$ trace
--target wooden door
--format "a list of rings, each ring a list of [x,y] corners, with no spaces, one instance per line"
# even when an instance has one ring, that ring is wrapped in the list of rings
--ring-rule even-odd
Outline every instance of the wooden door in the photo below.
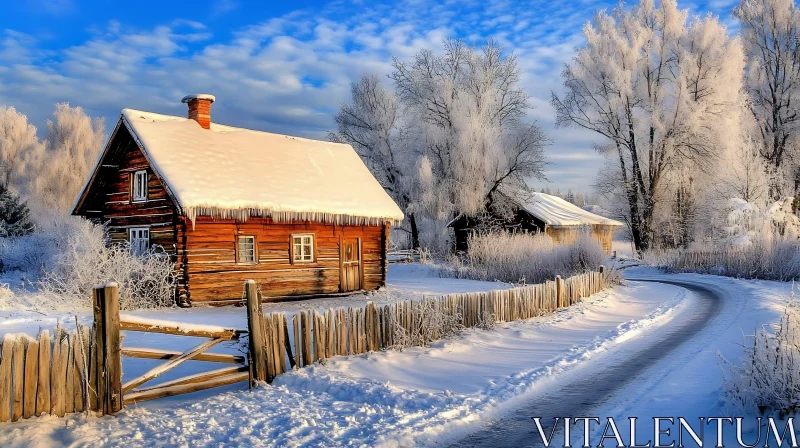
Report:
[[[342,291],[355,291],[361,289],[361,276],[360,243],[360,239],[344,239],[343,241],[341,254],[342,260],[341,287]]]

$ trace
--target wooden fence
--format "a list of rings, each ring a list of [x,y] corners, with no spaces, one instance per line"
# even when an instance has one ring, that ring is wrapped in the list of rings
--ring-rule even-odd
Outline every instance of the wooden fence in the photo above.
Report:
[[[91,328],[83,325],[76,325],[76,329],[69,332],[59,327],[52,338],[47,330],[43,331],[35,338],[25,335],[10,334],[4,337],[0,354],[0,422],[11,421],[47,414],[60,417],[73,412],[93,411],[102,415],[116,412],[122,408],[121,393],[114,378],[121,379],[121,364],[118,351],[113,348],[119,346],[119,331],[116,332],[116,340],[108,338],[112,326],[105,327],[97,322],[103,322],[108,304],[118,304],[118,290],[116,284],[111,284],[93,290],[95,324]]]
[[[252,280],[246,283],[248,330],[196,331],[165,325],[130,321],[120,318],[118,288],[115,283],[93,289],[94,321],[92,328],[78,324],[75,330],[68,332],[59,327],[51,339],[49,331],[42,331],[36,339],[26,335],[6,335],[0,348],[0,423],[46,414],[60,416],[75,412],[90,411],[99,415],[116,413],[126,404],[138,401],[206,389],[240,381],[268,381],[292,368],[298,368],[335,356],[352,355],[396,347],[426,344],[443,336],[442,320],[450,328],[467,328],[540,316],[569,305],[608,286],[608,277],[602,269],[598,272],[589,272],[563,280],[559,278],[540,284],[486,292],[441,295],[377,306],[373,302],[359,308],[300,311],[289,318],[283,313],[263,314],[257,286]],[[144,331],[207,338],[212,339],[182,353],[143,348],[123,348],[119,331]],[[138,387],[187,360],[219,362],[237,365],[181,378],[144,389]],[[126,383],[122,383],[122,356],[165,360],[165,363]],[[234,339],[249,333],[248,365],[244,357],[204,351],[221,341]],[[441,319],[436,325],[431,325],[431,315]]]
[[[246,296],[251,325],[252,380],[268,381],[291,368],[303,367],[334,356],[351,355],[395,347],[426,344],[441,337],[440,329],[430,323],[431,313],[449,321],[447,325],[468,328],[487,325],[491,322],[507,322],[541,316],[571,305],[580,299],[600,291],[608,286],[608,277],[601,266],[600,271],[581,274],[564,280],[560,278],[540,284],[487,292],[452,294],[427,297],[422,300],[410,300],[379,306],[369,303],[362,308],[330,309],[321,312],[314,310],[297,312],[291,319],[291,331],[286,313],[263,314],[255,283],[247,283]],[[251,324],[261,321],[260,327]]]

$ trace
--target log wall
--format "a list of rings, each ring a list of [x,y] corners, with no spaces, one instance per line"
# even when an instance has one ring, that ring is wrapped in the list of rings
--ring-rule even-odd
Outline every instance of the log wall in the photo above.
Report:
[[[361,238],[361,254],[363,289],[370,290],[385,284],[387,228],[378,226],[349,226],[333,225],[310,222],[276,223],[270,219],[253,217],[244,222],[229,220],[216,220],[206,217],[197,217],[194,227],[188,221],[179,228],[178,239],[185,242],[185,246],[179,245],[178,260],[185,259],[191,302],[220,303],[243,300],[243,286],[245,280],[252,279],[261,284],[261,293],[266,299],[279,297],[342,293],[340,287],[340,244],[343,239]],[[315,237],[315,257],[312,263],[292,263],[290,257],[290,235],[299,233],[312,233]],[[238,235],[255,237],[257,263],[237,263],[236,248]]]
[[[177,210],[162,181],[150,166],[144,155],[125,127],[120,125],[116,130],[97,174],[84,201],[74,213],[101,221],[108,226],[112,242],[127,241],[129,237],[129,229],[133,227],[150,227],[150,244],[162,246],[164,251],[171,255],[175,255],[177,243],[176,236]],[[132,178],[135,172],[145,170],[148,174],[148,200],[135,202],[132,197]]]
[[[586,227],[589,227],[592,237],[598,241],[605,252],[610,253],[612,245],[614,226],[600,225],[593,225],[589,226],[546,226],[545,233],[551,237],[556,244],[571,244],[576,240]]]

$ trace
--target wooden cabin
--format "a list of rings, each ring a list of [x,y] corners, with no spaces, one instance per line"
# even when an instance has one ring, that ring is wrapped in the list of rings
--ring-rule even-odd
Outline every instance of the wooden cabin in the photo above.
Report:
[[[162,251],[174,259],[178,283],[176,295],[179,305],[231,303],[242,300],[244,280],[256,279],[265,298],[301,298],[375,289],[385,284],[389,227],[403,219],[403,213],[378,183],[351,146],[226,126],[211,122],[210,109],[215,97],[208,95],[191,95],[182,100],[189,105],[188,118],[124,109],[109,140],[74,206],[73,213],[106,224],[112,243],[127,241],[133,252]]]
[[[510,215],[494,216],[496,223],[507,231],[535,233],[542,232],[548,235],[558,244],[569,244],[575,241],[582,232],[588,231],[600,244],[604,251],[610,254],[614,230],[625,224],[618,221],[589,212],[561,198],[543,193],[532,193],[526,201],[516,201],[503,194],[502,199],[510,204]],[[476,230],[478,223],[476,219],[464,215],[460,215],[447,225],[453,229],[456,251],[468,251],[469,235]]]

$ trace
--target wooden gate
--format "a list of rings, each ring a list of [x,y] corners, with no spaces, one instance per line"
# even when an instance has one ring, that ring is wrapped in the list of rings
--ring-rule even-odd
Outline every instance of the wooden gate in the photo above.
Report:
[[[116,289],[116,285],[112,285],[113,292],[109,293],[109,287],[95,291],[95,325],[109,335],[100,344],[109,347],[111,352],[115,352],[127,357],[165,360],[165,362],[151,369],[138,377],[121,384],[121,369],[108,375],[112,397],[122,397],[122,403],[114,403],[107,413],[112,413],[120,410],[122,405],[170,396],[194,392],[248,380],[250,375],[245,356],[220,353],[206,353],[209,349],[224,341],[238,340],[240,336],[249,332],[243,330],[227,329],[211,326],[194,326],[179,322],[141,319],[134,316],[120,315]],[[149,348],[129,348],[121,346],[120,331],[133,331],[205,338],[209,339],[183,352],[172,351]],[[148,387],[140,387],[189,360],[222,363],[233,365],[201,373],[186,376]],[[111,365],[122,365],[118,360]]]
[[[360,290],[362,286],[361,271],[361,238],[343,240],[341,257],[342,261],[341,274],[341,288],[343,292]]]

